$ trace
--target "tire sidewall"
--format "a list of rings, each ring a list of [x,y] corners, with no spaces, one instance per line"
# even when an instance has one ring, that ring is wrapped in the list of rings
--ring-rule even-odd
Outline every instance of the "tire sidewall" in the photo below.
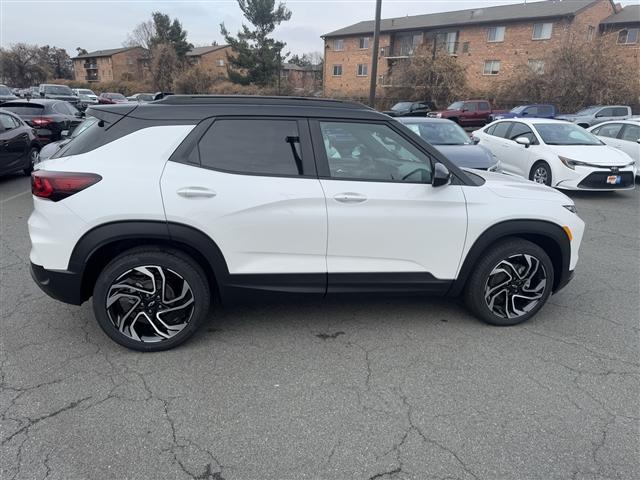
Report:
[[[494,247],[477,265],[468,284],[465,294],[465,299],[468,306],[479,318],[492,325],[501,326],[511,326],[525,322],[537,314],[540,309],[545,305],[552,292],[554,281],[554,272],[553,265],[549,257],[540,246],[528,241],[519,239],[513,239],[502,242]],[[536,306],[529,312],[519,317],[510,319],[498,316],[490,310],[484,298],[484,289],[490,273],[500,261],[517,254],[529,254],[535,257],[543,264],[547,277],[547,284],[542,297]]]
[[[535,182],[534,177],[535,172],[538,168],[542,167],[546,170],[547,174],[547,182],[543,183],[545,184],[543,185],[552,186],[552,179],[553,181],[552,173],[551,169],[548,163],[544,161],[537,161],[532,168],[530,175],[530,180]]]
[[[210,300],[210,291],[206,277],[198,265],[187,257],[180,256],[173,252],[157,250],[159,251],[125,253],[115,259],[100,273],[94,287],[92,303],[95,317],[103,331],[115,342],[128,348],[140,351],[158,351],[170,349],[179,345],[185,341],[195,333],[204,320],[209,310]],[[132,268],[145,265],[158,265],[173,270],[185,279],[191,288],[194,298],[194,310],[188,325],[176,335],[170,339],[154,343],[145,343],[134,340],[119,332],[110,320],[105,307],[108,290],[116,278]]]

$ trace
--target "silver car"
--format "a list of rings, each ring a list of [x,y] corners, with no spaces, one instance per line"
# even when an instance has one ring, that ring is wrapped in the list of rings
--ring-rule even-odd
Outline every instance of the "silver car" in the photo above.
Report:
[[[587,128],[606,121],[615,120],[624,120],[630,118],[632,115],[631,107],[619,105],[608,105],[604,106],[601,105],[597,106],[592,106],[585,108],[574,114],[565,114],[554,117],[559,120],[566,120],[574,123],[584,128]]]

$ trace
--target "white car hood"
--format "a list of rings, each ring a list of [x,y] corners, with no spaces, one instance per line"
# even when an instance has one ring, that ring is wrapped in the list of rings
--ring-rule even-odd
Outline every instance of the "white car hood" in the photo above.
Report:
[[[561,156],[574,160],[594,165],[605,166],[621,166],[626,165],[633,160],[625,153],[613,147],[607,145],[583,146],[559,146],[553,145],[548,147],[555,153]]]
[[[574,203],[570,198],[553,188],[514,176],[486,171],[472,170],[473,173],[485,179],[485,187],[489,189],[498,196],[505,198],[514,198],[534,200],[549,201],[570,205]]]

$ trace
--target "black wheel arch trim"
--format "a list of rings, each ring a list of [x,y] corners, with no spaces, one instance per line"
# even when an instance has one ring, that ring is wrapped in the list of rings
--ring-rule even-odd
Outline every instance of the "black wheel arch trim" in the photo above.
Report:
[[[465,257],[457,277],[448,293],[449,296],[458,296],[462,292],[471,273],[484,252],[499,240],[509,237],[517,237],[529,240],[541,246],[549,255],[554,266],[554,278],[553,293],[557,292],[567,284],[572,275],[569,270],[571,254],[571,247],[569,239],[562,227],[552,222],[541,220],[509,220],[498,223],[485,230],[476,240]]]

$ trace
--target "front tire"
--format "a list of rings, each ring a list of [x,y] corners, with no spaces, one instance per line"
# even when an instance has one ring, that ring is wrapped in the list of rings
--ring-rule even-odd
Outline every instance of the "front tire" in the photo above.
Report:
[[[552,173],[549,164],[543,161],[540,161],[535,163],[531,170],[529,178],[532,181],[549,186],[553,185],[552,184]]]
[[[206,276],[197,263],[182,252],[151,247],[141,247],[125,252],[111,261],[98,276],[93,293],[93,307],[95,316],[101,328],[114,341],[128,348],[141,351],[158,351],[172,348],[182,343],[192,336],[204,320],[209,310],[210,300],[210,290]]]
[[[466,305],[477,317],[490,324],[498,326],[510,326],[525,322],[536,314],[546,302],[551,294],[554,281],[553,265],[549,257],[541,247],[529,241],[517,238],[509,238],[500,242],[488,250],[476,266],[467,283],[464,295]]]

